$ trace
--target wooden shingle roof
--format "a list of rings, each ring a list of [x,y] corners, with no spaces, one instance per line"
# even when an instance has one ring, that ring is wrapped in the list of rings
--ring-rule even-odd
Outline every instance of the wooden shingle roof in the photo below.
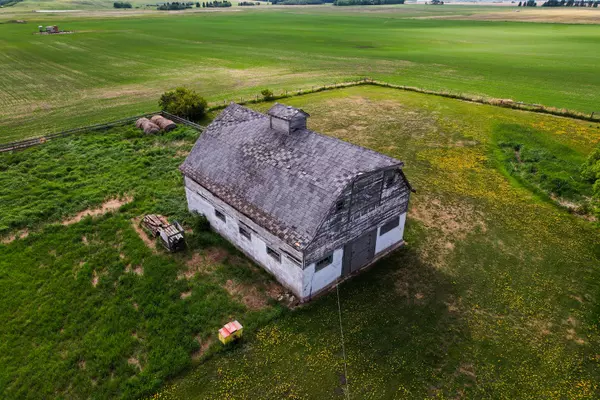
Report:
[[[271,129],[269,116],[232,103],[207,127],[180,168],[183,174],[190,177],[227,203],[291,245],[301,249],[313,238],[321,222],[327,215],[341,191],[361,173],[394,166],[402,167],[402,162],[374,151],[305,129],[288,134]]]
[[[301,114],[305,117],[309,117],[310,115],[301,109],[296,108],[278,103],[275,103],[269,110],[266,114],[274,117],[286,120],[291,120],[299,114]]]

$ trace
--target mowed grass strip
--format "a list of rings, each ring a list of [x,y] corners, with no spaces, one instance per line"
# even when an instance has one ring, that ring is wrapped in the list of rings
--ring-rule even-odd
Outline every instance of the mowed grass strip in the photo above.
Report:
[[[187,14],[157,14],[117,18],[83,18],[56,16],[50,20],[64,29],[75,30],[73,35],[42,36],[34,34],[38,23],[49,24],[48,16],[23,24],[0,24],[0,107],[0,140],[8,141],[154,110],[160,93],[175,86],[186,85],[198,90],[211,101],[254,97],[266,86],[278,92],[367,76],[384,81],[436,90],[445,90],[568,108],[588,113],[596,111],[598,78],[600,28],[596,26],[414,19],[406,19],[406,13],[392,9],[389,13],[348,11],[332,12],[331,7],[313,7],[300,10],[294,8]]]
[[[153,397],[163,399],[214,399],[227,397],[279,399],[283,398],[342,399],[348,387],[353,398],[554,398],[587,399],[599,397],[600,364],[599,297],[600,234],[595,225],[571,214],[522,185],[523,181],[508,174],[498,150],[496,134],[512,135],[518,127],[523,132],[541,131],[547,141],[535,143],[558,156],[583,157],[600,141],[599,125],[373,87],[357,87],[292,99],[287,103],[310,112],[309,127],[405,160],[405,172],[418,192],[412,197],[406,230],[406,246],[339,288],[349,375],[345,376],[335,292],[252,333],[250,342],[223,356],[209,360]]]

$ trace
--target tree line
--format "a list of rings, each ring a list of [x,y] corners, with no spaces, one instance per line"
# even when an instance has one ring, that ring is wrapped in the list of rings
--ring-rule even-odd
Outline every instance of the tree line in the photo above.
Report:
[[[600,1],[596,0],[548,0],[542,4],[542,7],[592,7],[596,8],[600,5]],[[520,1],[518,5],[520,7],[533,7],[538,6],[534,0]]]
[[[332,0],[272,0],[271,2],[272,4],[287,5],[311,5],[328,3],[332,3],[334,1]]]
[[[113,7],[119,9],[128,9],[132,8],[132,4],[128,2],[124,2],[120,1],[119,2],[115,2],[113,3]]]
[[[377,5],[400,4],[404,4],[405,0],[336,0],[332,3],[336,6],[344,6],[365,5]]]
[[[193,4],[192,2],[186,2],[188,3],[180,2],[174,2],[170,3],[164,3],[157,7],[158,10],[182,10],[190,8],[192,8]]]
[[[229,7],[233,6],[231,2],[226,0],[220,1],[214,0],[216,1],[208,2],[203,2],[202,5],[203,8],[214,8],[225,7]]]
[[[0,0],[0,6],[6,6],[6,7],[14,5],[24,0]]]
[[[287,5],[312,5],[319,4],[332,3],[336,6],[345,6],[368,5],[374,5],[397,4],[404,4],[405,0],[272,0],[272,4]]]

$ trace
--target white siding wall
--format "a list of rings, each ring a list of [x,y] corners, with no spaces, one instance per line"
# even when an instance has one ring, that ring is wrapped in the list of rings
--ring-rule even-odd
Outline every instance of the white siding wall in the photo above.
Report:
[[[290,131],[293,131],[297,129],[306,129],[307,125],[307,121],[305,116],[300,114],[298,116],[290,121]]]
[[[309,265],[303,270],[301,266],[294,262],[281,250],[282,248],[300,259],[301,255],[283,242],[235,210],[190,179],[186,177],[186,193],[189,209],[205,215],[213,228],[256,262],[274,275],[276,279],[289,289],[301,300],[305,300],[334,283],[342,274],[343,248],[339,248],[333,252],[333,260],[331,264],[316,272],[314,263]],[[404,212],[400,217],[399,226],[380,236],[381,226],[377,230],[375,255],[402,241],[406,216]],[[240,221],[251,229],[251,241],[242,236],[239,232]],[[266,245],[281,253],[281,262],[276,261],[266,251]],[[227,216],[225,223],[215,215],[215,208]]]
[[[290,129],[290,125],[288,121],[279,118],[271,117],[271,125],[272,129],[283,132],[288,133],[289,133]]]
[[[377,235],[375,253],[376,255],[382,251],[394,245],[403,240],[403,234],[406,217],[406,213],[400,214],[400,220],[399,225],[395,228],[391,230],[380,236],[381,226],[377,228]]]
[[[232,208],[218,199],[196,183],[186,178],[186,193],[189,210],[205,215],[214,230],[226,238],[256,262],[275,276],[277,280],[292,291],[297,297],[302,298],[303,271],[301,266],[290,260],[288,256],[280,250],[282,243],[276,243],[278,239],[262,237],[255,232],[251,232],[251,241],[239,233],[239,221],[258,232],[260,228],[251,221],[241,216]],[[281,254],[281,262],[276,261],[273,257],[267,254],[266,250],[267,242],[269,242],[269,246]],[[225,223],[215,215],[215,208],[227,216]]]
[[[341,276],[342,271],[343,249],[341,248],[333,251],[333,262],[329,265],[315,272],[315,268],[316,264],[314,263],[308,266],[304,270],[303,298],[307,298],[328,286]]]

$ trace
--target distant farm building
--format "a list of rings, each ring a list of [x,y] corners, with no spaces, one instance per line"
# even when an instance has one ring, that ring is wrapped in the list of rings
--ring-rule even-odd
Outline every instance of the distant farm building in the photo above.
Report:
[[[44,27],[42,26],[38,26],[39,32],[43,32],[49,34],[61,33],[58,27],[59,26],[48,26]]]
[[[204,131],[180,169],[183,174],[189,209],[205,215],[213,228],[273,275],[302,301],[310,300],[312,296],[334,285],[336,281],[358,271],[403,244],[403,232],[411,188],[402,170],[403,163],[396,159],[307,129],[307,112],[276,103],[266,115],[232,103]]]
[[[70,31],[66,31],[60,30],[58,26],[55,25],[51,26],[47,26],[45,27],[40,25],[38,28],[39,34],[47,35],[58,34],[66,34],[73,33]]]

